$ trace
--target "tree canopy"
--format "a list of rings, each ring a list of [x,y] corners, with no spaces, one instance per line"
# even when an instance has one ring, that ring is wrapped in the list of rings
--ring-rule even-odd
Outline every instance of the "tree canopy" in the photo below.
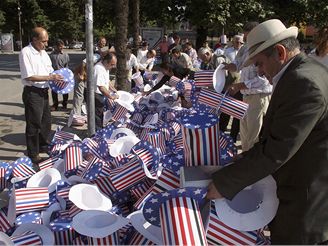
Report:
[[[223,32],[235,32],[240,31],[243,23],[250,20],[255,20],[262,21],[269,18],[278,18],[288,25],[293,24],[299,25],[303,24],[313,25],[317,27],[328,26],[328,6],[326,0],[247,0],[249,1],[240,0],[158,0],[154,2],[153,0],[140,0],[140,26],[158,26],[170,29],[175,30],[181,21],[187,21],[192,24],[195,29],[201,29],[205,30],[207,34],[219,35]],[[48,29],[50,35],[50,39],[60,38],[71,41],[74,40],[84,40],[85,35],[84,14],[84,1],[76,0],[1,0],[0,3],[0,32],[11,32],[18,38],[18,5],[20,2],[21,8],[21,15],[23,35],[23,41],[26,43],[29,39],[29,32],[34,26],[39,25],[43,26]],[[94,0],[94,33],[95,37],[100,35],[107,36],[112,36],[115,32],[115,18],[121,14],[116,12],[114,6],[115,1],[101,0]],[[130,10],[129,21],[132,19]],[[131,28],[129,24],[129,31],[131,35]]]

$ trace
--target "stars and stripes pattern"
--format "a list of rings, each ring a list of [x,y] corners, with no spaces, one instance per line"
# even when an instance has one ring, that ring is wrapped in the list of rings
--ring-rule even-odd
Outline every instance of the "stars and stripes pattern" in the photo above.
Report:
[[[93,181],[93,183],[97,185],[97,186],[101,192],[108,196],[112,196],[113,194],[113,193],[117,192],[117,191],[112,182],[110,177],[101,177],[103,178],[99,178]]]
[[[7,187],[7,181],[5,177],[6,172],[6,168],[0,168],[0,190],[2,190]]]
[[[62,68],[60,69],[55,71],[51,74],[59,74],[63,76],[63,79],[59,81],[49,81],[49,85],[53,92],[60,94],[67,94],[71,92],[74,88],[75,81],[74,80],[74,75],[72,71],[70,69],[66,68]]]
[[[28,231],[18,236],[12,236],[11,239],[14,245],[43,245],[42,242],[42,240],[40,236],[34,232],[30,231]]]
[[[171,76],[168,83],[170,86],[174,87],[178,84],[177,83],[181,81],[181,79],[177,77],[173,76]]]
[[[198,87],[203,87],[212,86],[213,84],[213,78],[214,70],[204,70],[200,71],[196,71],[194,75],[195,86]]]
[[[13,170],[12,175],[13,173],[13,177],[29,177],[35,174],[36,173],[31,166],[25,165],[27,164],[21,163],[23,164],[19,164],[14,167]]]
[[[190,115],[183,117],[181,126],[182,130],[183,143],[185,154],[185,166],[191,166],[210,165],[215,166],[219,165],[219,120],[215,115],[200,113],[194,115]]]
[[[49,225],[51,230],[53,231],[55,239],[55,244],[58,245],[71,245],[75,236],[76,232],[75,231],[71,226],[72,218],[68,217],[61,217],[54,219]]]
[[[154,245],[156,244],[152,242],[152,241],[148,239],[138,232],[135,232],[131,238],[128,242],[127,244],[130,245]]]
[[[255,231],[251,232],[239,231],[232,228],[223,223],[218,217],[215,209],[215,205],[214,201],[211,201],[211,207],[206,237],[209,245],[252,245],[256,244],[257,240],[257,232]]]
[[[117,168],[113,169],[111,173],[110,172],[111,181],[115,188],[120,191],[127,189],[139,182],[144,178],[146,177],[143,169],[140,163],[138,158],[134,158],[131,160],[126,164]]]
[[[4,209],[0,209],[0,231],[6,232],[10,230],[12,227],[8,220],[6,215],[4,211],[2,210]]]
[[[119,242],[117,232],[114,233],[106,237],[102,238],[98,238],[88,237],[88,245],[119,245]]]
[[[165,154],[166,150],[165,136],[164,135],[162,131],[153,131],[148,133],[145,140],[147,141],[154,146],[158,150],[161,155]]]
[[[16,200],[15,209],[16,207],[16,213],[23,213],[31,211],[41,210],[47,208],[49,204],[49,197],[48,188],[46,187],[42,187],[38,188],[34,187],[29,187],[31,188],[23,188],[15,190],[14,193]]]
[[[74,139],[75,134],[63,131],[59,130],[61,131],[56,131],[53,138],[52,142],[56,143],[60,143],[64,142],[65,143],[71,141],[75,140]]]
[[[123,118],[125,118],[126,114],[128,113],[128,109],[119,104],[116,105],[118,106],[116,106],[114,111],[112,117],[113,120],[118,121]]]
[[[58,155],[57,157],[51,157],[44,161],[38,164],[41,171],[42,170],[49,168],[52,168],[55,163],[56,163],[59,159]]]
[[[73,170],[77,170],[79,165],[83,162],[82,154],[82,150],[80,146],[76,144],[72,144],[65,149],[64,162],[65,160],[65,172]]]
[[[161,226],[163,238],[164,245],[207,245],[206,236],[201,216],[199,210],[197,202],[191,198],[187,197],[177,197],[167,201],[162,204],[160,208],[160,214]]]
[[[248,108],[248,104],[230,97],[223,94],[219,93],[206,89],[202,89],[198,98],[198,103],[207,105],[207,106],[215,108],[219,108],[219,110],[235,118],[239,119],[243,119],[246,114]]]

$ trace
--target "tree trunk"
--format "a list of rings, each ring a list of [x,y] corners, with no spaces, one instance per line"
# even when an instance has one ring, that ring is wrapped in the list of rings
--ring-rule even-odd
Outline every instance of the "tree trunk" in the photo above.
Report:
[[[208,33],[208,30],[202,26],[199,26],[197,29],[197,34],[196,45],[197,51],[201,46],[202,48],[203,43],[206,41]]]
[[[132,0],[131,3],[132,24],[133,45],[133,52],[136,56],[137,52],[137,48],[138,49],[140,44],[138,43],[139,39],[140,21],[139,15],[140,9],[140,0]]]
[[[115,47],[117,58],[117,63],[116,80],[117,88],[120,90],[131,91],[131,86],[127,82],[126,54],[127,36],[128,17],[129,7],[128,9],[129,0],[115,0],[115,13],[117,14],[115,20]]]

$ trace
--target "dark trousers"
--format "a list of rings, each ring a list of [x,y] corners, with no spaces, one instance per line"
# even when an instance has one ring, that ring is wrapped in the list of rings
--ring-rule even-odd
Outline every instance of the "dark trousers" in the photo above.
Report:
[[[39,153],[39,149],[41,146],[48,145],[48,142],[51,130],[51,115],[50,111],[49,102],[48,89],[42,89],[31,86],[25,86],[23,92],[22,96],[25,108],[26,129],[25,133],[26,137],[26,141],[28,156],[32,158],[37,156]]]
[[[58,101],[58,94],[52,91],[51,92],[52,96],[53,104],[55,107],[58,107],[59,102]],[[63,94],[63,100],[62,104],[64,107],[67,106],[68,99],[69,95],[67,94]]]
[[[235,142],[237,141],[237,137],[240,130],[240,123],[239,119],[233,118],[232,124],[231,126],[230,135],[234,141]],[[230,115],[224,114],[226,113],[221,113],[220,118],[219,126],[221,131],[223,131],[223,132],[227,130],[227,127],[230,119]],[[238,92],[232,97],[234,98],[242,101],[242,94],[239,92]]]
[[[104,104],[104,96],[100,94],[96,93],[95,94],[95,123],[96,129],[97,131],[103,128],[103,122]]]

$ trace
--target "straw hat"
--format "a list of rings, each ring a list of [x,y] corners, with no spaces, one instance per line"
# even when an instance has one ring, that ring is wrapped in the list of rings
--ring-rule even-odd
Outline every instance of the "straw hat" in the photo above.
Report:
[[[244,66],[251,64],[250,60],[256,55],[261,52],[273,45],[287,38],[293,37],[296,38],[298,34],[298,28],[294,26],[287,28],[285,26],[280,20],[276,19],[272,19],[261,23],[251,30],[247,37],[247,42],[249,54]]]

